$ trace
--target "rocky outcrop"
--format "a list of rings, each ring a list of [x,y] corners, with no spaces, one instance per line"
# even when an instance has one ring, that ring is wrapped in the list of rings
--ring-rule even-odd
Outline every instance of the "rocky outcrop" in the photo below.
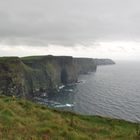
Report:
[[[54,56],[48,55],[50,56],[34,56],[21,58],[15,57],[4,57],[0,58],[0,94],[23,96],[27,97],[30,96],[39,95],[42,93],[53,93],[57,90],[59,86],[73,83],[77,82],[79,73],[80,74],[84,74],[88,72],[91,72],[96,70],[96,65],[93,59],[87,58],[74,58],[70,56]]]
[[[94,60],[97,66],[98,65],[112,65],[116,63],[112,60],[110,59],[109,59],[94,59]]]

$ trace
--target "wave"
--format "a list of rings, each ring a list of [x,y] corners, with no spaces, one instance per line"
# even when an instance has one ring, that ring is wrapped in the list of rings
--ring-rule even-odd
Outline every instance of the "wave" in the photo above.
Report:
[[[74,107],[74,105],[72,104],[60,104],[62,105],[57,105],[53,107],[59,108],[68,107]]]

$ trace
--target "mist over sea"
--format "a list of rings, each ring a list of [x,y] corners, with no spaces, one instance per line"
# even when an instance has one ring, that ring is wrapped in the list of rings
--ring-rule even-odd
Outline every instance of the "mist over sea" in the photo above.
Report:
[[[97,115],[116,118],[127,120],[131,121],[138,122],[140,121],[140,62],[130,61],[119,61],[114,65],[104,66],[100,66],[98,67],[96,72],[85,75],[81,75],[79,78],[80,83],[74,84],[76,85],[71,85],[61,88],[59,92],[56,94],[52,96],[46,97],[45,96],[39,99],[38,98],[38,102],[46,104],[51,107],[75,111],[77,113],[88,115]]]

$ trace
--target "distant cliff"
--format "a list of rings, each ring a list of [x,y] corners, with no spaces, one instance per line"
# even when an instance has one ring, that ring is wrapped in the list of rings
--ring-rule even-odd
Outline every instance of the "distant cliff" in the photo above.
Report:
[[[0,94],[23,96],[27,97],[28,96],[39,95],[42,93],[51,93],[55,92],[63,83],[65,85],[77,82],[79,74],[83,74],[97,70],[96,69],[96,65],[94,60],[89,58],[74,58],[70,56],[54,56],[48,55],[50,56],[33,56],[21,58],[15,57],[1,57],[0,60]]]
[[[112,65],[116,63],[112,60],[110,59],[109,59],[94,59],[94,60],[97,66],[98,65]]]
[[[77,69],[78,74],[88,74],[86,73],[90,72],[96,71],[97,66],[95,61],[91,58],[74,58],[74,62],[76,66],[76,71]]]

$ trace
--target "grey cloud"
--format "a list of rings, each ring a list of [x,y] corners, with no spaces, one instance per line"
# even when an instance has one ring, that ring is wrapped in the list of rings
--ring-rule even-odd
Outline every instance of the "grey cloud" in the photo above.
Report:
[[[140,17],[139,0],[118,0],[114,1],[110,0],[51,0],[11,0],[0,1],[0,43],[4,44],[17,45],[25,45],[46,46],[50,43],[54,44],[71,45],[78,44],[76,43],[87,44],[92,42],[101,41],[126,40],[140,40],[140,33],[138,29],[140,28]]]

